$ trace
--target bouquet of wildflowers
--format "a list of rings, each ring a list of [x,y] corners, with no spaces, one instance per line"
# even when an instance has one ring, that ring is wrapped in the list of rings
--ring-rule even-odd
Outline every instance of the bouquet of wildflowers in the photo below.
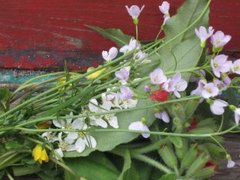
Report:
[[[101,53],[105,63],[95,68],[91,66],[86,73],[79,73],[69,72],[66,65],[65,71],[41,75],[26,82],[13,92],[7,89],[0,89],[1,97],[0,130],[1,137],[0,156],[0,173],[2,177],[6,176],[10,179],[21,176],[29,175],[43,179],[101,179],[105,180],[118,179],[205,179],[215,174],[218,169],[219,160],[226,159],[228,168],[234,167],[235,163],[223,145],[222,135],[239,131],[240,110],[238,96],[239,79],[236,75],[240,74],[240,60],[230,61],[228,57],[222,53],[224,46],[231,40],[231,36],[208,26],[208,19],[210,0],[186,0],[175,16],[169,15],[170,4],[165,1],[158,8],[165,18],[154,41],[146,43],[140,41],[138,37],[138,30],[140,14],[144,12],[144,6],[140,7],[133,5],[126,8],[133,21],[137,36],[132,37],[117,29],[102,29],[98,27],[88,26],[114,42],[120,47],[113,47]],[[209,38],[211,42],[210,48],[206,47]]]

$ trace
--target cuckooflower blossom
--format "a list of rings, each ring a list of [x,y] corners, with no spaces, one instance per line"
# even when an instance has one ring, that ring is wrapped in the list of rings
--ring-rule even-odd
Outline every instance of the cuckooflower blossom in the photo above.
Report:
[[[190,95],[196,95],[201,96],[202,94],[203,89],[206,84],[207,84],[206,80],[199,80],[198,85],[198,87],[190,93],[192,94]]]
[[[238,125],[240,120],[240,108],[236,108],[234,111],[234,115],[236,124]]]
[[[105,61],[110,61],[114,59],[114,57],[115,59],[118,53],[118,51],[116,47],[113,47],[108,50],[110,51],[102,51],[102,55],[103,59],[107,60]]]
[[[48,162],[49,160],[49,158],[45,148],[41,147],[43,146],[39,144],[37,145],[36,145],[32,152],[32,157],[33,155],[34,161],[38,162],[37,161],[41,164],[43,163],[41,162]]]
[[[133,59],[137,62],[139,62],[144,63],[149,61],[146,60],[147,56],[147,53],[144,52],[140,50],[135,54],[134,55]]]
[[[170,119],[166,111],[162,111],[162,112],[155,113],[155,117],[158,119],[162,119],[165,123],[169,123],[170,121]]]
[[[216,101],[215,99],[211,105],[210,104],[210,109],[213,114],[218,115],[222,115],[224,112],[224,108],[228,106],[228,103],[222,100],[218,99]]]
[[[211,61],[211,65],[213,72],[214,73],[216,77],[220,78],[221,74],[221,73],[225,73],[230,71],[231,67],[231,63],[232,62],[228,61],[227,62],[228,56],[224,55],[219,55],[217,56],[213,59]]]
[[[132,122],[129,126],[128,128],[129,130],[144,131],[144,133],[142,133],[142,135],[144,138],[148,138],[150,135],[150,134],[146,132],[149,132],[149,129],[147,125],[141,121],[134,121],[136,122]]]
[[[153,72],[150,73],[150,79],[152,84],[159,85],[167,81],[167,78],[163,72],[160,68],[155,69]]]
[[[208,98],[217,96],[219,93],[219,89],[213,84],[215,83],[207,83],[203,88],[202,93],[201,91],[201,96],[206,99],[208,99]]]
[[[138,22],[138,18],[145,6],[144,4],[141,8],[136,5],[132,5],[130,8],[127,6],[125,6],[129,14],[132,18],[135,25],[136,24],[137,26]]]
[[[115,72],[115,76],[119,79],[122,84],[126,84],[127,80],[128,81],[130,73],[130,67],[125,67],[121,69],[120,70]]]
[[[211,40],[211,42],[213,46],[213,51],[216,52],[220,52],[227,43],[231,40],[231,36],[230,35],[226,35],[221,31],[217,31],[216,33],[212,35]]]
[[[123,85],[120,89],[121,94],[120,95],[121,99],[124,100],[132,99],[132,98],[134,95],[133,91],[128,87],[124,86]]]
[[[202,26],[200,26],[199,29],[195,29],[195,32],[198,37],[201,41],[201,47],[204,48],[206,44],[206,40],[213,35],[214,30],[213,27],[209,27],[208,30],[204,27]]]
[[[187,82],[185,80],[181,79],[181,74],[179,73],[177,73],[172,77],[173,78],[164,83],[163,87],[164,89],[165,90],[169,92],[174,92],[174,95],[178,98],[182,97],[181,96],[179,92],[185,91],[185,90],[187,87]]]
[[[129,14],[133,19],[138,18],[143,9],[144,9],[145,5],[142,6],[141,9],[136,5],[132,5],[130,8],[127,6],[125,6]]]
[[[227,168],[232,168],[237,164],[235,162],[230,159],[229,159],[227,164]]]
[[[149,92],[151,91],[151,88],[147,85],[144,86],[144,91],[148,93]]]
[[[170,7],[170,5],[167,1],[163,1],[162,5],[159,6],[159,9],[164,16],[164,20],[163,25],[165,24],[170,17],[169,11]]]
[[[239,59],[235,61],[234,60],[232,67],[232,71],[237,74],[240,75],[240,59]]]
[[[126,45],[122,47],[121,47],[119,51],[125,54],[132,51],[138,49],[136,50],[140,49],[141,46],[137,40],[133,38],[132,37],[128,45]]]

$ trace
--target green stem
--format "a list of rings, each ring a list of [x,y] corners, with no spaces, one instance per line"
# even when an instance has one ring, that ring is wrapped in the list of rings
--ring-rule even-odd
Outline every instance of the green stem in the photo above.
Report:
[[[139,35],[138,30],[138,25],[136,23],[135,27],[136,35],[136,39],[138,42],[138,35],[139,37],[138,33]]]
[[[142,161],[149,164],[150,165],[151,165],[156,168],[165,173],[168,174],[172,173],[172,171],[168,168],[162,164],[144,155],[138,154],[131,154],[131,156],[135,159]]]
[[[132,153],[136,153],[141,154],[148,153],[152,151],[158,150],[162,144],[164,144],[169,140],[165,139],[163,139],[159,141],[144,147],[139,148],[131,150]]]

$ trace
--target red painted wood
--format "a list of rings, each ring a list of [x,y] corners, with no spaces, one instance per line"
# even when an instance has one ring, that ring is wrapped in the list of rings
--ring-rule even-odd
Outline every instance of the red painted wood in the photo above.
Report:
[[[140,5],[145,4],[146,6],[140,17],[140,38],[146,40],[153,39],[158,31],[162,20],[162,16],[157,6],[161,4],[162,0],[104,0],[92,0],[90,1],[82,0],[14,0],[8,1],[4,0],[0,0],[0,67],[25,69],[58,68],[62,67],[64,59],[68,59],[72,69],[85,69],[89,66],[95,65],[101,62],[101,58],[98,53],[103,49],[107,49],[113,44],[94,32],[85,27],[85,24],[94,25],[107,28],[113,27],[120,28],[125,32],[134,35],[134,28],[124,6],[135,4]],[[232,35],[233,39],[228,46],[228,49],[240,51],[240,43],[239,39],[240,33],[240,1],[236,0],[213,0],[211,8],[211,23],[216,29],[223,30],[224,32]],[[171,13],[172,15],[184,0],[168,0],[171,4]]]

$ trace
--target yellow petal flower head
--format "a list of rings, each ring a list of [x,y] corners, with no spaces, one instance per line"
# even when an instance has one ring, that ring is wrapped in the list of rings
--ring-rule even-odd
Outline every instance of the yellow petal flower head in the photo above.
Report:
[[[44,160],[44,162],[48,162],[49,160],[49,158],[45,148],[41,147],[43,146],[39,144],[37,145],[36,145],[32,152],[32,155],[35,161],[37,162],[38,161],[41,165]]]

